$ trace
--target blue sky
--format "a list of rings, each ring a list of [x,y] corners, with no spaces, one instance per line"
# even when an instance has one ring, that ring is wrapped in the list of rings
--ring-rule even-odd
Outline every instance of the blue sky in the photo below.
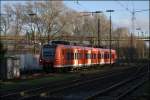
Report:
[[[106,12],[105,11],[109,9],[112,9],[116,11],[112,13],[112,19],[114,27],[119,27],[123,26],[124,27],[128,27],[130,30],[131,24],[131,13],[125,9],[127,8],[132,11],[133,11],[133,8],[135,8],[135,10],[149,9],[149,1],[133,1],[129,0],[123,1],[115,1],[117,0],[111,1],[113,0],[107,1],[102,1],[104,0],[96,1],[86,1],[82,0],[82,1],[79,0],[78,3],[74,0],[67,0],[63,2],[67,5],[65,6],[67,6],[75,10],[80,12],[85,11],[99,11],[99,10],[103,11],[103,12],[109,19],[109,14]],[[142,12],[136,13],[135,18],[136,16],[136,27],[141,27],[141,28],[143,31],[148,33],[149,31],[149,11],[145,11],[147,12]],[[16,1],[8,1],[4,0],[6,1],[1,1],[1,5],[3,5],[5,3],[16,3]],[[24,1],[23,1],[19,1],[17,2],[24,3]],[[33,0],[31,1],[35,1],[37,0]]]
[[[132,11],[133,11],[133,7],[136,10],[149,9],[149,1],[129,1],[131,0],[127,1],[100,1],[96,0],[98,1],[78,1],[78,3],[74,1],[65,1],[64,3],[69,7],[78,11],[99,11],[99,10],[104,12],[104,13],[109,19],[109,15],[106,11],[106,10],[111,9],[115,10],[116,11],[112,13],[112,20],[115,28],[116,27],[121,27],[119,26],[128,27],[130,30],[131,24],[131,19],[132,17],[130,12],[125,9],[127,8]],[[143,31],[148,33],[149,31],[149,11],[145,11],[147,12],[140,12],[135,14],[136,19],[135,23],[137,24],[134,26],[138,27],[142,27],[141,28]]]

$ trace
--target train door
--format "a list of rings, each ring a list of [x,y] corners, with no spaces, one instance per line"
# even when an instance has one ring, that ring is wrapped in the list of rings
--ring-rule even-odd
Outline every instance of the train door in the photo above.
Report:
[[[92,59],[91,61],[92,56],[91,58],[92,51],[93,50],[89,49],[87,54],[88,62],[87,64],[90,65],[92,64]]]
[[[99,48],[98,50],[98,64],[100,64],[101,60],[101,52]]]
[[[66,59],[67,63],[66,61],[67,65],[66,67],[71,66],[71,52],[70,48],[67,48],[66,53]]]
[[[109,56],[110,58],[109,51],[106,50],[104,53],[104,60],[105,64],[109,64],[110,63],[110,59]]]
[[[92,63],[92,64],[96,64],[96,53],[95,49],[92,49],[91,57]]]
[[[70,55],[71,57],[70,59],[70,63],[73,67],[74,63],[74,48],[70,48]]]
[[[66,59],[65,61],[66,57],[66,49],[64,48],[62,48],[62,53],[61,57],[62,61],[62,66],[65,66],[66,64]]]
[[[83,53],[82,55],[82,49],[79,49],[78,52],[78,63],[79,67],[81,67],[83,63],[82,62]]]
[[[115,61],[115,51],[114,50],[110,51],[112,52],[112,57],[111,55],[112,59],[112,63],[116,62]]]
[[[105,63],[104,58],[104,51],[101,50],[100,53],[100,57],[101,61],[100,59],[100,64],[104,64]]]
[[[93,64],[97,63],[95,61],[95,50],[92,50],[92,64]]]
[[[74,52],[74,66],[77,67],[78,65],[78,60],[77,53],[78,55],[78,51],[75,47]]]
[[[98,49],[96,49],[96,64],[99,64],[98,53],[99,55],[98,50]]]
[[[84,50],[84,62],[85,66],[88,65],[88,51],[86,47]]]

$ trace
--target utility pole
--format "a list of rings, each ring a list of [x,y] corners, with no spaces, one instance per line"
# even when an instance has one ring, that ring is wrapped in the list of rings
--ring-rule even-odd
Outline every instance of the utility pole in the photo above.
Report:
[[[138,30],[137,43],[140,41],[139,31],[141,31],[141,28],[139,27],[135,29]],[[138,53],[138,59],[142,59],[140,58],[142,57],[140,53]]]
[[[101,22],[99,16],[98,19],[98,26],[97,24],[98,28],[97,26],[98,32],[97,30],[98,42],[98,47],[102,46],[101,45]],[[95,13],[102,13],[102,11],[95,11],[97,12],[92,12]]]
[[[130,12],[132,16],[131,20],[132,24],[132,30],[131,34],[130,47],[130,51],[131,55],[130,53],[131,59],[131,63],[133,60],[133,50],[135,46],[135,44],[133,42],[133,36],[135,29],[135,15],[138,11],[138,13],[141,12],[149,11],[150,9],[137,10],[133,9],[133,11],[130,11]]]
[[[1,32],[3,31],[1,26],[0,29],[0,38],[1,36]]]
[[[32,28],[33,28],[32,22],[33,24],[32,16],[35,16],[37,14],[33,13],[29,13],[31,14],[27,14],[30,16],[31,20],[31,29],[33,33],[33,37],[34,45],[34,49],[33,47],[34,54],[36,54],[35,43],[35,33]]]
[[[110,65],[112,61],[111,60],[112,60],[111,57],[112,56],[111,49],[112,48],[111,41],[112,36],[111,35],[111,25],[112,27],[111,18],[111,13],[115,11],[113,10],[107,10],[105,11],[110,13],[110,24],[109,37],[109,42],[110,40],[109,44],[110,48],[109,47],[110,54],[109,58],[110,58]]]
[[[117,42],[118,46],[117,49],[118,47],[118,58],[120,61],[120,30],[118,33],[118,42],[117,40],[118,44]]]
[[[97,26],[98,30],[98,34],[97,32],[98,36],[98,47],[100,47],[100,37],[101,39],[100,35],[101,37],[100,32],[100,18],[98,18],[98,28]]]

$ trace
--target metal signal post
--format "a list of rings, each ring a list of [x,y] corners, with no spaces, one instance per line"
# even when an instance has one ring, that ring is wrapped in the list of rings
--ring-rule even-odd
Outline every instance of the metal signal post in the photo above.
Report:
[[[110,13],[110,25],[109,36],[109,40],[110,40],[109,44],[110,48],[109,47],[110,53],[110,57],[109,55],[110,61],[110,65],[112,61],[110,60],[112,60],[111,57],[112,53],[111,52],[112,45],[111,47],[111,37],[112,39],[111,32],[111,25],[112,27],[111,18],[111,12],[114,12],[114,10],[107,10],[105,11]]]

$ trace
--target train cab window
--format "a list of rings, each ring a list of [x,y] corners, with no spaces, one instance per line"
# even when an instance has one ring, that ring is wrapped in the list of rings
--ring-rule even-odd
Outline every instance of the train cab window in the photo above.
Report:
[[[43,53],[43,57],[47,59],[52,59],[50,60],[54,59],[55,55],[55,47],[50,47],[47,46],[43,47],[43,51],[42,49]]]

